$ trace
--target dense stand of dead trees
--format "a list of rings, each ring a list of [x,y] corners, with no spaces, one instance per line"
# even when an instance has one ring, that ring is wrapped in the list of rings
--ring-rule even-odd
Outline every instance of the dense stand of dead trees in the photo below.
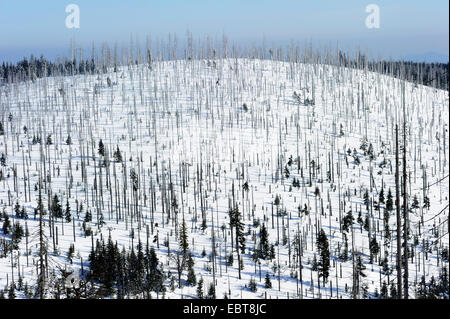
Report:
[[[178,43],[176,37],[154,48],[149,40],[144,55],[139,47],[123,50],[121,64],[117,46],[113,53],[104,45],[100,59],[93,48],[94,75],[69,78],[43,78],[2,87],[0,105],[5,164],[1,169],[2,196],[2,207],[10,211],[17,200],[24,206],[38,202],[36,218],[28,220],[38,232],[36,258],[32,258],[36,272],[38,297],[44,297],[51,276],[53,259],[62,259],[60,250],[68,240],[67,227],[71,226],[70,242],[82,252],[89,238],[88,250],[94,248],[94,239],[111,232],[125,248],[134,248],[143,235],[155,245],[165,267],[176,272],[180,295],[187,263],[187,253],[177,246],[186,220],[191,251],[199,253],[208,242],[210,254],[196,262],[196,269],[211,273],[212,286],[231,276],[245,286],[244,280],[259,278],[262,283],[264,272],[277,279],[277,286],[265,292],[264,297],[321,298],[368,297],[364,274],[376,268],[380,273],[376,286],[379,294],[387,277],[388,286],[396,284],[396,298],[407,298],[419,281],[418,274],[426,272],[427,246],[432,244],[435,255],[447,248],[442,230],[448,220],[436,216],[438,225],[434,231],[442,237],[430,244],[429,226],[423,217],[431,187],[438,189],[440,203],[448,202],[442,184],[448,171],[445,120],[436,113],[441,96],[430,90],[431,103],[404,81],[371,73],[365,59],[355,65],[359,72],[345,67],[337,55],[292,45],[286,49],[250,49],[240,52],[223,38],[221,50],[213,48],[210,38],[203,47],[197,47],[189,34],[188,45],[183,60],[175,60]],[[375,197],[389,186],[395,187],[396,231],[383,232],[381,214],[387,210]],[[322,229],[326,230],[331,256],[329,278],[323,278],[313,269],[318,237]],[[414,220],[418,227],[410,227],[411,200],[416,193],[416,161],[420,164],[419,172],[423,193],[419,202],[420,218]],[[271,230],[269,259],[258,257],[261,222]],[[56,197],[70,208],[71,223],[51,212]],[[439,136],[438,145],[428,144],[438,154],[434,161],[425,158],[424,141],[434,141],[434,135]],[[411,118],[420,113],[420,102],[433,109],[416,124]],[[384,279],[380,265],[386,253],[389,257]],[[385,115],[375,120],[383,123],[383,128],[372,123],[372,115]],[[287,275],[296,280],[295,290],[289,289]],[[411,242],[410,235],[422,239],[420,246]],[[353,220],[356,213],[361,217],[360,228]],[[74,55],[83,61],[82,52],[74,48]],[[11,281],[16,267],[11,256]],[[392,233],[396,235],[396,242],[385,238]],[[389,277],[395,267],[396,281]],[[441,267],[446,262],[438,259],[436,266]],[[402,146],[399,140],[400,124],[402,128]],[[31,93],[38,97],[35,102],[30,100]],[[369,251],[370,261],[363,258]],[[187,107],[183,97],[191,101]],[[354,180],[365,181],[356,186]],[[355,142],[354,135],[363,138]],[[252,263],[255,271],[249,274]]]

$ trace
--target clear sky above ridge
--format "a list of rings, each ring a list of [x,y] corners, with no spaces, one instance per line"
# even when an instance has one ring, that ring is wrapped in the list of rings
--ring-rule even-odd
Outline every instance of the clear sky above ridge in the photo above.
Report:
[[[431,52],[448,56],[449,46],[449,0],[385,0],[381,1],[369,0],[321,0],[317,1],[283,0],[132,0],[125,1],[115,0],[56,0],[0,0],[0,60],[15,61],[25,56],[45,54],[50,55],[67,54],[71,38],[81,45],[88,45],[93,42],[128,43],[131,35],[144,43],[146,35],[150,34],[154,38],[167,38],[169,33],[176,33],[179,38],[184,38],[188,29],[196,37],[220,37],[224,32],[233,41],[238,43],[251,42],[259,44],[265,36],[267,43],[286,44],[293,40],[303,41],[308,40],[324,44],[339,42],[341,47],[348,48],[360,47],[369,49],[374,56],[395,57],[418,55]],[[65,21],[68,14],[64,9],[71,3],[79,5],[80,11],[80,29],[66,29]],[[380,29],[368,29],[364,23],[368,14],[365,10],[366,6],[373,3],[380,7]]]

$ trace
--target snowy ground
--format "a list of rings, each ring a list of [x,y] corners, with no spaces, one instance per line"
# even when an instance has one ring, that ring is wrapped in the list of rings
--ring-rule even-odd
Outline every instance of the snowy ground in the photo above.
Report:
[[[189,246],[194,255],[197,277],[203,276],[206,288],[213,279],[208,255],[211,251],[211,231],[215,231],[217,295],[221,299],[230,289],[232,298],[274,298],[298,298],[300,285],[294,276],[298,268],[293,245],[294,237],[300,232],[303,239],[303,298],[319,298],[317,272],[310,269],[316,247],[316,232],[323,228],[330,242],[331,260],[330,278],[324,287],[320,287],[321,298],[351,298],[352,260],[344,262],[336,258],[344,240],[339,222],[350,209],[355,216],[353,249],[362,254],[367,277],[362,279],[372,294],[388,276],[380,273],[378,262],[369,263],[368,233],[355,221],[360,210],[363,220],[367,213],[362,197],[366,188],[376,201],[382,186],[386,194],[389,187],[395,196],[395,151],[394,128],[396,113],[402,125],[402,81],[379,74],[324,65],[241,59],[213,60],[154,62],[151,69],[146,65],[124,67],[118,72],[98,75],[49,78],[2,87],[0,98],[0,113],[3,117],[5,135],[0,137],[0,153],[7,154],[6,167],[1,167],[5,177],[0,183],[0,209],[10,215],[11,221],[25,225],[25,220],[14,217],[14,202],[25,206],[30,218],[26,221],[30,234],[27,255],[25,237],[20,243],[20,250],[0,260],[0,289],[20,274],[31,285],[35,285],[38,243],[35,235],[38,223],[32,211],[37,207],[37,192],[34,187],[38,181],[41,156],[39,144],[31,145],[33,135],[52,136],[53,144],[44,152],[47,170],[51,172],[50,193],[60,195],[64,207],[67,197],[74,213],[77,201],[83,203],[84,211],[75,222],[75,242],[71,223],[58,222],[57,252],[51,255],[52,264],[80,269],[82,257],[85,268],[93,239],[84,237],[81,225],[86,209],[92,210],[94,239],[109,236],[127,248],[131,245],[131,231],[145,243],[147,225],[155,224],[151,239],[158,233],[160,243],[157,253],[166,270],[176,274],[163,242],[168,237],[171,251],[179,249],[174,222],[162,221],[161,188],[167,188],[170,169],[180,214],[184,213],[189,230]],[[410,245],[417,255],[409,262],[411,295],[415,296],[413,283],[423,275],[438,277],[442,262],[438,254],[449,245],[448,224],[448,115],[448,92],[406,82],[408,191],[411,198],[416,195],[422,208],[424,193],[430,198],[430,209],[416,209],[410,215],[411,234]],[[244,269],[239,281],[236,258],[233,266],[226,267],[224,257],[231,249],[228,216],[229,203],[233,182],[237,194],[236,198],[247,230]],[[139,229],[136,221],[116,219],[116,189],[123,193],[123,170],[128,178],[130,168],[135,168],[140,180],[140,209],[144,217]],[[275,246],[276,258],[273,262],[261,260],[261,272],[250,257],[258,238],[259,227],[253,227],[254,218],[269,225],[270,243],[277,243],[277,224],[282,242],[284,226],[288,244]],[[127,165],[115,164],[118,185],[111,192],[107,188],[105,167],[100,174],[98,147],[101,138],[110,154],[119,146]],[[370,213],[371,230],[382,247],[380,255],[384,256],[383,210]],[[395,214],[391,214],[390,227],[393,236],[388,249],[390,266],[395,269]],[[195,287],[183,287],[167,292],[166,298],[195,297]],[[200,182],[207,214],[207,229],[202,232],[198,175],[201,169],[202,175]],[[360,146],[364,136],[374,146],[375,160],[363,155]],[[288,216],[278,218],[273,204],[277,194]],[[298,105],[294,91],[302,98],[315,99],[315,106]],[[96,199],[107,223],[102,227],[97,226]],[[66,254],[72,242],[76,251],[73,265],[69,264]],[[271,274],[273,289],[264,289],[264,277],[267,270]],[[361,164],[357,165],[345,151],[357,149]],[[251,278],[256,278],[258,289],[253,293],[245,287]],[[280,253],[280,288],[273,266]],[[311,207],[309,216],[299,215],[299,204]],[[156,209],[152,211],[150,185],[156,190]],[[319,168],[309,182],[312,159]],[[425,259],[422,244],[428,241],[431,248]],[[187,187],[182,192],[181,173],[186,173]],[[284,170],[291,156],[290,177],[286,178]],[[86,180],[82,176],[82,156],[86,159]],[[291,187],[294,177],[300,181],[300,187]],[[249,192],[241,191],[245,181],[249,186]],[[64,143],[70,133],[73,145]],[[12,175],[15,166],[17,174],[17,185]],[[424,224],[419,231],[418,224],[423,215]],[[416,234],[420,244],[412,246]],[[107,76],[113,83],[112,88],[107,86]],[[352,238],[349,232],[349,244],[352,251]],[[99,196],[102,182],[103,202]],[[53,243],[49,238],[49,247],[53,252]],[[200,257],[204,248],[208,256]],[[321,196],[314,195],[317,186]],[[0,237],[11,238],[0,231]],[[395,271],[389,277],[395,281]],[[424,173],[427,179],[424,192]],[[94,191],[94,178],[98,186]]]

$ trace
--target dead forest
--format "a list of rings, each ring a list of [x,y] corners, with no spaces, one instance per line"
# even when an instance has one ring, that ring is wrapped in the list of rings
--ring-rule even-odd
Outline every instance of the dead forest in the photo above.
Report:
[[[367,55],[297,43],[277,48],[266,44],[245,48],[235,46],[227,37],[196,39],[189,33],[186,38],[147,39],[143,45],[133,38],[128,46],[93,45],[90,53],[73,44],[69,56],[51,63],[34,57],[16,68],[3,68],[0,89],[0,298],[148,298],[384,299],[449,299],[449,146],[448,66],[414,64],[368,60]]]

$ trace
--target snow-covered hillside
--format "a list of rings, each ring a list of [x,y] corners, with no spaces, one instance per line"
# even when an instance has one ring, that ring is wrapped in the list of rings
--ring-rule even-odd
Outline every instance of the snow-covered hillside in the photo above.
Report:
[[[19,278],[35,291],[39,272],[39,180],[42,179],[43,227],[48,252],[45,257],[47,297],[52,298],[61,269],[71,270],[84,281],[89,272],[89,255],[96,240],[111,238],[121,250],[138,252],[138,242],[154,247],[164,276],[165,298],[197,298],[197,285],[187,285],[188,266],[183,267],[179,286],[177,267],[184,256],[179,240],[185,220],[188,248],[192,254],[197,284],[202,277],[205,295],[214,277],[216,298],[304,298],[329,298],[376,297],[385,282],[389,293],[396,284],[396,252],[395,123],[399,128],[399,144],[403,147],[403,97],[406,107],[407,193],[409,228],[409,292],[412,299],[423,275],[428,283],[433,275],[436,280],[448,266],[448,190],[449,92],[406,82],[385,75],[323,64],[306,64],[253,59],[219,59],[215,60],[178,60],[126,66],[108,73],[45,78],[3,86],[0,93],[0,121],[3,127],[3,137],[0,130],[0,152],[5,160],[0,169],[0,227],[9,215],[10,231],[0,230],[0,288],[7,292],[14,280],[18,299],[26,296],[19,287]],[[235,226],[230,230],[230,207],[238,207],[246,247],[237,255]],[[330,255],[329,274],[325,282],[320,270],[321,256],[317,242],[321,229],[326,236]],[[267,228],[269,249],[273,245],[272,256],[255,258],[255,253],[260,248],[262,224]],[[23,236],[14,249],[7,248],[16,223],[28,229],[29,236]],[[63,217],[49,218],[55,194],[61,203]],[[387,208],[389,189],[393,197],[393,209]],[[74,248],[72,263],[67,256],[72,244]],[[125,297],[148,297],[143,292]],[[273,287],[265,287],[267,273]],[[71,216],[66,220],[65,211],[68,204]],[[20,212],[23,207],[28,215],[26,220]],[[243,267],[239,272],[238,259],[242,259]],[[118,149],[123,161],[117,161]]]

